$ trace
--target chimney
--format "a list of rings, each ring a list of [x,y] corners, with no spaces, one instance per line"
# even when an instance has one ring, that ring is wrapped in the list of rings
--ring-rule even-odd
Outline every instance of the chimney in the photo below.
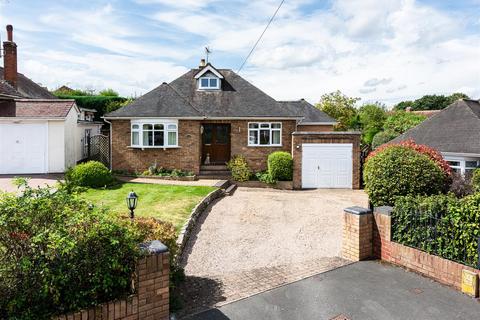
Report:
[[[200,62],[200,67],[204,67],[206,65],[205,60],[206,59],[201,59]]]
[[[18,79],[17,70],[17,46],[15,42],[13,42],[13,25],[6,25],[7,35],[8,40],[3,42],[4,66],[4,78],[9,84],[15,88],[17,88],[17,77]]]

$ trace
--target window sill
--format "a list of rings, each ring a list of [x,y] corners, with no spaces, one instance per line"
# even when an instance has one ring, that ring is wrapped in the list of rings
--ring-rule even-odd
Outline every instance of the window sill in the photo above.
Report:
[[[282,147],[282,145],[246,145],[249,147]]]
[[[180,146],[127,146],[128,149],[139,149],[143,150],[148,149],[165,149],[163,150],[170,149],[178,149],[182,147]]]

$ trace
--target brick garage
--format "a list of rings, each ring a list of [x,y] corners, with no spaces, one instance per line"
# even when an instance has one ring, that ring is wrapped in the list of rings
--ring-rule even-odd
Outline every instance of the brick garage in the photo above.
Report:
[[[292,153],[294,164],[293,184],[295,189],[300,189],[303,187],[302,180],[302,156],[305,143],[306,144],[352,144],[352,157],[351,161],[352,173],[352,189],[360,189],[360,133],[356,132],[294,132],[292,135]]]
[[[290,153],[292,140],[291,136],[296,127],[296,120],[286,120],[282,121],[265,119],[259,120],[250,120],[178,120],[178,148],[144,148],[130,148],[131,136],[131,129],[130,120],[112,120],[112,169],[134,172],[142,172],[155,163],[160,166],[170,169],[180,169],[198,174],[200,170],[202,149],[201,144],[201,124],[212,123],[220,123],[231,124],[230,139],[232,156],[241,154],[245,156],[251,168],[254,172],[265,170],[267,166],[267,156],[274,151],[286,151]],[[282,147],[248,146],[248,122],[282,122]]]

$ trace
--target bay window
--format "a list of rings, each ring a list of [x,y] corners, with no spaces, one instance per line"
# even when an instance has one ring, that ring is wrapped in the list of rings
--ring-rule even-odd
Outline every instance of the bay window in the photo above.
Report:
[[[281,146],[281,136],[282,124],[276,122],[272,123],[264,122],[253,122],[248,124],[248,146]]]
[[[445,159],[447,161],[453,172],[456,172],[463,175],[471,175],[476,168],[480,167],[480,162],[478,159],[472,158],[462,158],[450,157],[446,156]]]
[[[131,122],[131,147],[150,148],[161,148],[178,147],[178,124],[176,120],[140,120]]]

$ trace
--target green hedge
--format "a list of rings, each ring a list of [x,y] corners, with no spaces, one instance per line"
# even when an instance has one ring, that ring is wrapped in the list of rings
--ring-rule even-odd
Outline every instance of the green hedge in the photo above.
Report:
[[[293,177],[293,160],[291,154],[287,152],[281,151],[277,151],[272,153],[268,157],[268,172],[272,180],[277,181],[291,181]]]
[[[478,256],[477,245],[480,234],[480,192],[458,200],[454,195],[439,195],[427,197],[409,196],[397,198],[392,216],[392,237],[393,241],[409,246],[414,247],[433,254],[477,268]]]
[[[138,244],[143,241],[141,233],[128,221],[123,221],[108,213],[92,206],[61,188],[57,190],[46,188],[30,189],[23,180],[21,188],[26,188],[20,196],[1,192],[0,197],[0,319],[49,319],[55,314],[60,314],[85,308],[122,297],[131,293],[131,277],[141,253]]]
[[[66,182],[75,185],[73,186],[87,187],[98,188],[107,186],[113,182],[113,178],[111,173],[108,169],[104,164],[97,161],[88,161],[88,162],[77,165],[74,167],[69,169],[65,174],[65,178]]]
[[[95,120],[100,121],[102,116],[106,113],[112,111],[112,105],[118,104],[120,107],[127,99],[123,97],[109,96],[79,96],[59,95],[58,98],[63,99],[74,99],[78,107],[83,108],[94,109],[98,111],[95,115]]]
[[[431,195],[440,193],[445,191],[448,179],[440,167],[427,156],[407,147],[398,145],[392,145],[376,153],[367,159],[363,174],[365,186],[365,190],[369,196],[370,201],[376,206],[389,205],[393,205],[396,198],[400,196],[413,195]]]

